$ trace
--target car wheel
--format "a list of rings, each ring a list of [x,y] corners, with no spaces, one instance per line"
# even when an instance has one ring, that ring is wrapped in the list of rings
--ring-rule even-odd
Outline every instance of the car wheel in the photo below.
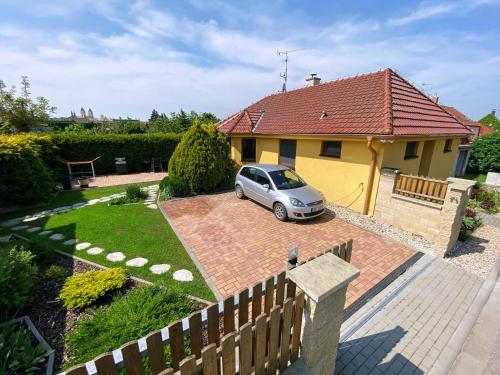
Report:
[[[237,198],[239,199],[243,199],[245,197],[244,192],[241,186],[239,185],[237,185],[235,189],[235,193]]]
[[[277,219],[281,221],[287,221],[288,218],[287,211],[284,205],[283,204],[278,202],[274,206],[274,213]]]

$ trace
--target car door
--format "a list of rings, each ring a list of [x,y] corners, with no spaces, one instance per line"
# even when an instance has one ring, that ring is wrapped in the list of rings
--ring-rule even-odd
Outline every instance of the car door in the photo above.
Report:
[[[242,177],[241,181],[243,186],[244,193],[248,198],[253,199],[257,199],[256,190],[256,184],[255,180],[256,168],[252,167],[244,167],[240,174]]]
[[[255,176],[255,180],[256,184],[255,189],[256,199],[260,203],[268,207],[272,207],[273,199],[272,195],[273,191],[272,185],[270,179],[268,175],[264,170],[256,169]]]

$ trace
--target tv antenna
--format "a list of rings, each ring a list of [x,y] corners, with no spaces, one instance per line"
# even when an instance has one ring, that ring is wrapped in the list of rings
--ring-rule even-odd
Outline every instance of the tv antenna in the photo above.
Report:
[[[277,55],[280,56],[284,56],[284,60],[285,66],[284,73],[280,73],[280,77],[284,79],[284,82],[282,88],[282,92],[286,92],[287,88],[288,68],[288,63],[289,59],[288,54],[291,53],[302,50],[306,49],[304,48],[302,49],[298,49],[281,51],[277,51]]]

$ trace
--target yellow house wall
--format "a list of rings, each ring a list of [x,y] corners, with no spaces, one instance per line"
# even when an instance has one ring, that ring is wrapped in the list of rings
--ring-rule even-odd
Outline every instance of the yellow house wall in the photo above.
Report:
[[[315,139],[285,136],[281,137],[256,137],[256,162],[275,164],[279,163],[279,155],[280,139],[297,139],[297,149],[295,169],[307,182],[324,193],[327,201],[362,212],[365,198],[371,155],[367,147],[367,139],[359,140],[332,138],[329,140],[342,140],[342,153],[340,159],[320,156],[322,143],[322,138]],[[373,212],[380,173],[383,148],[381,144],[374,143],[379,155],[372,193],[370,212]],[[231,155],[238,164],[242,164],[241,159],[241,137],[231,137]]]
[[[422,138],[420,139],[405,139],[399,140],[393,143],[384,143],[384,154],[382,163],[382,167],[399,169],[404,174],[418,175],[420,164],[422,160],[422,154],[425,140],[435,140],[434,149],[429,169],[428,177],[443,179],[451,176],[457,155],[460,138],[454,138],[452,145],[452,152],[443,153],[446,138]],[[419,141],[418,152],[418,157],[405,160],[404,155],[407,141]]]

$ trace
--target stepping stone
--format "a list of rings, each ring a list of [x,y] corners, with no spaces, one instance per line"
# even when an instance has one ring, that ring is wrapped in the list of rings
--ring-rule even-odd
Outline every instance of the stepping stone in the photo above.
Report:
[[[64,235],[59,233],[56,233],[52,235],[49,238],[49,239],[54,240],[62,240],[64,239]]]
[[[56,213],[59,214],[60,214],[68,212],[72,210],[73,209],[70,208],[66,209],[60,210]]]
[[[15,231],[22,230],[29,228],[29,225],[19,225],[14,227],[13,226],[12,230],[17,230]]]
[[[162,274],[169,271],[171,267],[169,264],[155,264],[149,268],[150,271],[155,274]]]
[[[39,227],[31,227],[33,228],[29,228],[25,231],[32,233],[30,232],[36,232],[41,230],[43,228]]]
[[[80,243],[75,246],[75,249],[78,250],[82,250],[86,249],[91,246],[91,243],[87,242],[82,242],[84,243]]]
[[[48,235],[54,231],[48,230],[40,232],[37,234],[43,236]]]
[[[64,206],[57,208],[52,211],[59,212],[69,210],[71,209],[71,206]]]
[[[100,197],[99,202],[107,202],[111,200],[111,198],[109,197],[103,197],[105,198],[101,198]]]
[[[12,219],[1,223],[1,226],[4,227],[10,227],[18,224],[21,223],[22,220],[20,219]]]
[[[86,205],[85,204],[84,202],[78,202],[80,203],[76,203],[71,206],[73,210],[74,209],[77,209],[82,207]]]
[[[122,261],[125,259],[125,255],[121,252],[115,252],[111,253],[106,256],[106,259],[112,262],[117,262]]]
[[[23,218],[23,222],[29,222],[34,221],[40,219],[40,217],[38,216],[31,216],[33,217],[28,217],[24,219]]]
[[[89,205],[93,205],[100,202],[100,200],[98,199],[92,199],[90,200],[85,204]]]
[[[156,209],[159,207],[155,204],[150,204],[146,206],[149,208],[152,209]]]
[[[99,247],[94,247],[87,250],[87,252],[88,254],[93,255],[97,255],[103,252],[105,250]]]
[[[128,260],[126,263],[126,265],[132,267],[141,267],[145,265],[148,261],[146,258],[139,257]]]
[[[70,239],[66,240],[64,243],[63,241],[63,245],[70,246],[68,245],[73,245],[77,243],[77,240],[75,239]]]
[[[173,279],[175,280],[184,282],[191,281],[193,280],[193,276],[191,272],[187,270],[183,269],[176,271],[173,275]]]

